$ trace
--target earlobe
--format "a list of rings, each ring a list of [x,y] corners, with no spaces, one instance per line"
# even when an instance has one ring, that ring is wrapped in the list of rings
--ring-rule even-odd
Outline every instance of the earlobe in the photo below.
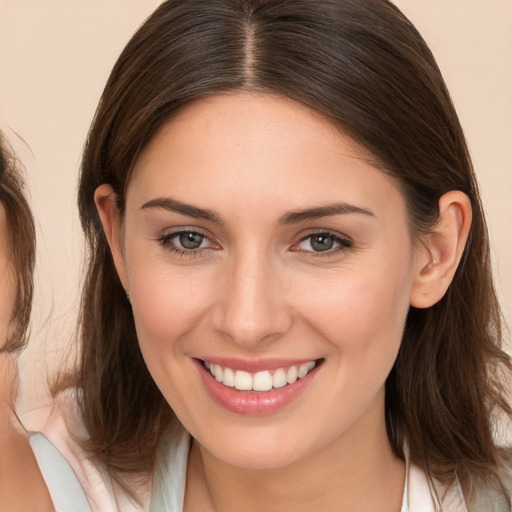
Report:
[[[450,191],[442,196],[439,202],[439,218],[430,233],[423,235],[416,253],[416,264],[414,280],[411,290],[410,305],[419,308],[427,308],[435,304],[443,297],[452,281],[462,256],[469,234],[472,217],[471,203],[467,195],[459,191]]]
[[[116,201],[116,195],[110,184],[103,184],[96,189],[94,196],[95,203],[111,252],[118,275],[125,290],[128,290],[128,286],[125,260],[122,245],[121,229],[122,219]]]

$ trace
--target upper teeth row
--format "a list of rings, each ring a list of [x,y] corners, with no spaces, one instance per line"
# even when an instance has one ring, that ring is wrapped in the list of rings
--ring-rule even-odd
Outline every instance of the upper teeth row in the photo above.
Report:
[[[281,388],[288,384],[294,383],[297,379],[305,377],[316,365],[316,361],[312,361],[299,365],[290,366],[289,368],[279,368],[272,374],[267,370],[258,372],[254,374],[240,370],[235,370],[205,361],[205,366],[216,380],[228,387],[233,387],[238,390],[249,391],[267,391],[273,388]]]

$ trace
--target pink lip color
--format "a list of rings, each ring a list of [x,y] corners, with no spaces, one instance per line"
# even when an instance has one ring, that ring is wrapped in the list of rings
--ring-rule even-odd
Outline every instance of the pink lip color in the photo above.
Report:
[[[219,405],[232,412],[245,415],[265,415],[275,413],[284,408],[296,399],[305,389],[314,377],[316,367],[302,379],[298,379],[295,383],[276,389],[265,392],[254,392],[240,391],[233,388],[227,387],[215,380],[212,376],[206,369],[201,361],[195,359],[194,361],[207,391],[210,395]],[[279,367],[290,366],[290,361],[286,364]],[[236,369],[243,369],[238,366],[234,365]],[[270,369],[267,365],[266,369]]]

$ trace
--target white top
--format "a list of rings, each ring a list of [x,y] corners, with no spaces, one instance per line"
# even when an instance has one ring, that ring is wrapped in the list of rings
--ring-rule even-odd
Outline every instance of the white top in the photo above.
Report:
[[[177,421],[162,438],[158,451],[154,478],[153,489],[148,485],[137,490],[137,496],[141,503],[134,503],[121,489],[117,488],[107,474],[91,461],[87,454],[80,446],[79,441],[87,439],[87,433],[77,412],[75,392],[65,392],[55,405],[43,430],[44,435],[67,460],[82,487],[90,509],[73,507],[73,511],[113,512],[182,512],[184,497],[188,456],[191,442],[190,436]],[[433,497],[433,493],[424,472],[412,464],[407,464],[406,477],[401,512],[435,512],[437,507]],[[71,509],[57,507],[60,497],[64,500],[69,491],[69,486],[65,481],[46,476],[53,475],[62,470],[62,460],[57,464],[40,456],[34,450],[58,512]],[[468,512],[459,484],[455,484],[447,490],[436,485],[437,495],[442,499],[443,512]]]
[[[91,512],[91,509],[80,484],[70,465],[53,444],[41,433],[31,433],[29,436],[29,441],[50,494],[56,512],[68,512],[72,510],[75,512]]]

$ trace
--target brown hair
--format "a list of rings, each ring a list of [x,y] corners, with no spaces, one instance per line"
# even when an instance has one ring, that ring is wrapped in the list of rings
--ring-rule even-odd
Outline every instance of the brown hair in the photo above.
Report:
[[[20,351],[26,343],[32,303],[33,289],[33,273],[35,261],[35,230],[33,217],[24,193],[24,186],[20,167],[12,152],[8,149],[0,131],[0,202],[4,209],[6,221],[7,241],[10,262],[15,280],[15,305],[7,338],[6,344],[0,348],[0,353]]]
[[[386,414],[390,441],[399,456],[406,441],[411,460],[444,483],[458,477],[468,500],[485,488],[504,497],[499,475],[505,457],[493,440],[496,410],[510,414],[501,378],[510,372],[510,360],[501,349],[501,320],[491,275],[488,236],[478,190],[464,136],[442,76],[427,45],[412,24],[388,0],[170,0],[162,4],[132,38],[117,61],[106,86],[89,135],[82,163],[78,201],[81,219],[88,242],[88,269],[83,292],[80,329],[82,357],[75,384],[83,389],[83,418],[91,436],[90,447],[114,472],[151,468],[158,439],[172,413],[146,368],[137,343],[133,316],[118,278],[93,200],[94,189],[105,182],[113,185],[121,214],[130,174],[139,155],[161,125],[194,99],[231,91],[269,91],[286,96],[320,112],[370,152],[376,166],[395,177],[405,194],[413,233],[427,231],[437,219],[439,197],[451,190],[461,190],[469,196],[473,210],[473,224],[462,262],[444,299],[428,310],[410,308],[400,353],[386,384]]]

